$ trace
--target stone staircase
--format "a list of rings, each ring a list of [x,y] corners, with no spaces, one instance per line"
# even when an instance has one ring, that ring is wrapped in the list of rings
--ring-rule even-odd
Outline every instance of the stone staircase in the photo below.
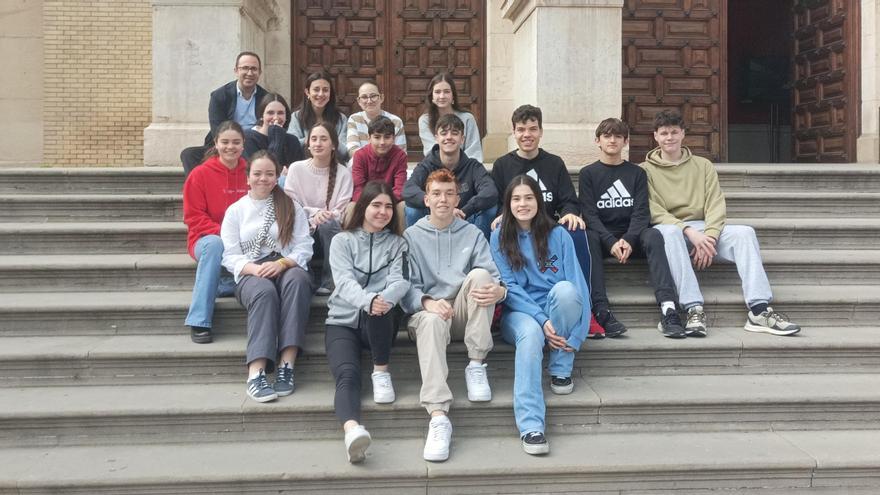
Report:
[[[322,331],[327,299],[314,298],[305,355],[297,361],[297,392],[271,404],[257,404],[246,397],[244,387],[245,313],[232,298],[218,300],[215,344],[192,345],[183,324],[195,267],[185,252],[185,229],[180,220],[181,173],[176,169],[0,169],[0,413],[0,494],[85,493],[163,494],[341,492],[354,489],[363,494],[472,493],[712,494],[739,491],[751,494],[880,494],[880,325],[880,165],[718,165],[732,221],[756,226],[776,298],[774,304],[806,329],[791,339],[743,332],[745,310],[735,269],[725,264],[700,275],[711,325],[708,339],[667,340],[660,335],[644,262],[622,268],[608,261],[609,292],[618,316],[632,328],[625,338],[587,342],[575,361],[575,394],[559,398],[546,391],[551,455],[537,459],[521,452],[512,410],[513,349],[498,339],[488,362],[494,397],[491,403],[471,404],[464,397],[464,347],[459,343],[449,346],[450,382],[456,396],[451,416],[455,429],[451,459],[443,464],[427,463],[420,458],[428,418],[418,403],[419,373],[414,345],[402,333],[391,357],[398,400],[393,405],[373,405],[370,386],[364,386],[364,423],[375,439],[363,466],[346,463],[340,428],[332,414],[333,385],[324,354]]]

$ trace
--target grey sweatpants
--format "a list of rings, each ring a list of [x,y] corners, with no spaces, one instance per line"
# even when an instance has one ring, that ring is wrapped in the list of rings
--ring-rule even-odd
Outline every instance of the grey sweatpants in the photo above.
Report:
[[[297,266],[286,270],[276,280],[249,275],[244,276],[237,284],[235,292],[236,298],[248,311],[247,322],[248,339],[245,363],[249,364],[257,359],[265,358],[269,361],[266,372],[272,371],[280,351],[291,346],[303,347],[306,327],[309,318],[310,302],[312,296],[310,276],[303,268]]]
[[[751,226],[727,224],[722,230],[716,246],[717,253],[713,261],[726,261],[735,263],[742,283],[742,290],[746,304],[750,307],[758,303],[769,303],[772,298],[771,288],[763,266],[758,241],[754,230]],[[685,309],[698,305],[702,305],[704,301],[694,270],[689,253],[692,247],[685,236],[682,229],[675,225],[658,224],[653,227],[662,233],[665,243],[665,248],[670,270],[678,292],[680,305]],[[704,221],[686,221],[685,224],[702,232],[706,226]]]

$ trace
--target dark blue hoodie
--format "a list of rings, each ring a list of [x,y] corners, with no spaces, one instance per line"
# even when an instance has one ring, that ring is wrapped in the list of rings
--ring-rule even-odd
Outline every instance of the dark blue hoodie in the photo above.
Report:
[[[459,160],[457,164],[451,171],[455,176],[459,185],[459,191],[460,199],[458,208],[468,217],[483,210],[498,205],[498,192],[492,178],[482,163],[467,156],[464,152],[460,151]],[[443,167],[440,157],[439,145],[435,144],[428,156],[418,164],[405,184],[402,195],[406,205],[415,208],[426,208],[424,201],[426,180],[430,173]]]

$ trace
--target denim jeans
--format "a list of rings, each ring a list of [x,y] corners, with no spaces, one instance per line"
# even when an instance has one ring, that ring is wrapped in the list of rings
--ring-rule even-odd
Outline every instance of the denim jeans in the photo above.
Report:
[[[221,238],[216,235],[206,235],[199,239],[194,246],[194,254],[197,262],[197,266],[191,304],[184,325],[211,328],[215,302],[216,297],[230,296],[234,293],[235,285],[233,276],[221,266],[223,250],[223,244]]]
[[[473,224],[483,232],[488,241],[491,233],[491,222],[495,219],[497,211],[497,206],[491,207],[477,212],[466,218],[466,221]],[[409,227],[413,225],[419,220],[430,213],[428,208],[414,208],[406,205],[405,210],[406,226]]]
[[[515,356],[514,391],[514,410],[516,422],[521,436],[533,431],[544,432],[546,408],[543,395],[542,380],[542,366],[543,350],[545,339],[542,327],[543,322],[538,322],[529,314],[513,311],[505,311],[501,320],[502,339],[516,347]],[[583,299],[577,294],[575,285],[567,281],[562,281],[555,284],[548,296],[545,311],[558,334],[567,338],[576,325],[590,323],[581,321]],[[549,350],[548,370],[551,376],[570,377],[574,363],[575,353],[558,350]]]

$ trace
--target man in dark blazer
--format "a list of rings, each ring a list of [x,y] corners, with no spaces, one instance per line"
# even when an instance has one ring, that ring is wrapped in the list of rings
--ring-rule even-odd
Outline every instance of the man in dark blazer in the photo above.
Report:
[[[235,120],[245,129],[252,127],[258,119],[256,115],[256,108],[261,98],[266,94],[266,90],[257,84],[261,75],[261,59],[256,53],[244,51],[237,56],[234,71],[236,79],[211,92],[209,106],[209,116],[210,130],[205,139],[204,146],[189,147],[183,150],[180,156],[186,175],[196,166],[203,161],[205,152],[213,145],[213,135],[216,128],[225,120]]]

